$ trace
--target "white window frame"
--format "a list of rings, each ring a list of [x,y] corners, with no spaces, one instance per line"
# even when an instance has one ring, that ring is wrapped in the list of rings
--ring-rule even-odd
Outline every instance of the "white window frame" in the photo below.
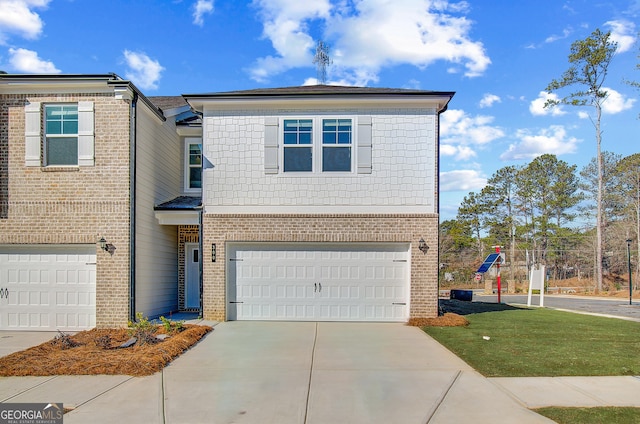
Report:
[[[47,103],[43,105],[43,135],[42,139],[43,143],[43,150],[42,154],[43,158],[43,163],[45,167],[79,167],[79,151],[78,153],[79,145],[79,112],[77,103]],[[59,134],[51,134],[47,132],[47,108],[64,107],[66,106],[75,106],[77,118],[76,117],[77,132],[70,134],[63,133]],[[55,139],[58,138],[71,138],[75,139],[76,154],[75,163],[61,164],[51,164],[49,157],[49,149],[50,139]]]
[[[194,144],[200,145],[201,153],[201,164],[199,165],[201,170],[201,182],[202,180],[202,161],[204,157],[202,149],[203,149],[203,145],[202,138],[194,137],[186,137],[184,140],[184,158],[183,162],[184,174],[184,193],[202,193],[202,188],[195,188],[191,187],[190,174],[190,169],[198,166],[190,164],[190,146]]]
[[[316,176],[320,175],[327,176],[343,176],[356,174],[357,134],[357,121],[355,116],[343,115],[325,115],[321,116],[288,116],[280,118],[278,135],[279,145],[279,167],[281,171],[278,175],[285,176]],[[350,171],[323,171],[323,121],[328,119],[331,120],[342,120],[349,119],[351,122],[351,142],[348,146],[351,152],[351,156]],[[284,171],[284,157],[285,149],[294,145],[284,145],[284,122],[290,120],[312,120],[312,143],[309,145],[312,149],[312,171]],[[336,143],[336,147],[341,146]],[[342,145],[344,148],[348,145]]]

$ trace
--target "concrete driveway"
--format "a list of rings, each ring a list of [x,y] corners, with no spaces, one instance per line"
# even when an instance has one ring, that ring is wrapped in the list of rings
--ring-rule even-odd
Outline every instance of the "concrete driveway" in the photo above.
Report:
[[[329,423],[445,423],[460,422],[493,423],[499,422],[546,423],[550,421],[530,411],[500,388],[474,371],[469,366],[418,329],[401,324],[284,322],[228,322],[219,324],[197,345],[177,359],[161,373],[141,378],[122,376],[16,377],[0,379],[0,402],[61,402],[76,409],[65,415],[65,423],[99,422],[196,423],[272,423],[276,424]]]

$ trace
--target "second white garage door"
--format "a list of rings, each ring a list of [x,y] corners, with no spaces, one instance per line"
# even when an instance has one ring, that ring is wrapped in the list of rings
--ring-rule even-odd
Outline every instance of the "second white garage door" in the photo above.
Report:
[[[408,320],[410,275],[409,244],[298,244],[276,245],[250,244],[232,244],[227,247],[227,280],[228,320],[295,320],[318,321],[389,321],[402,322]]]

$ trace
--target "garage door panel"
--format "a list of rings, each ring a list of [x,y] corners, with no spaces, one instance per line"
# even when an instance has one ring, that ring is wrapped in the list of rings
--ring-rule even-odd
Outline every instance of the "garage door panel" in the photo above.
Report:
[[[0,300],[0,329],[33,330],[80,330],[95,327],[95,318],[96,258],[94,245],[57,246],[53,245],[27,246],[5,246],[0,247],[0,288],[7,288],[9,296]]]
[[[285,319],[289,320],[404,321],[408,318],[408,293],[409,281],[408,244],[366,245],[301,245],[232,245],[228,247],[228,275],[229,319],[249,320],[253,319],[270,320]],[[264,287],[273,288],[269,293]],[[252,290],[259,285],[261,290]],[[261,308],[258,304],[267,306]]]

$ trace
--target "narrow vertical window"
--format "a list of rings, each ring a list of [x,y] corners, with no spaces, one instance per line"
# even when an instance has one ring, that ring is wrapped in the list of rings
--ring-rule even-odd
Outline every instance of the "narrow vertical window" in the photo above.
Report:
[[[76,103],[72,105],[45,105],[45,147],[44,152],[45,160],[45,164],[51,166],[59,166],[78,165],[78,107]]]
[[[322,123],[322,172],[350,172],[352,165],[352,123],[351,119],[323,119]]]
[[[188,159],[187,163],[188,187],[190,189],[202,189],[202,144],[198,143],[188,143]]]
[[[284,151],[283,159],[284,163],[284,172],[311,172],[313,169],[313,136],[312,138],[313,127],[311,119],[288,119],[284,121],[283,137]]]

